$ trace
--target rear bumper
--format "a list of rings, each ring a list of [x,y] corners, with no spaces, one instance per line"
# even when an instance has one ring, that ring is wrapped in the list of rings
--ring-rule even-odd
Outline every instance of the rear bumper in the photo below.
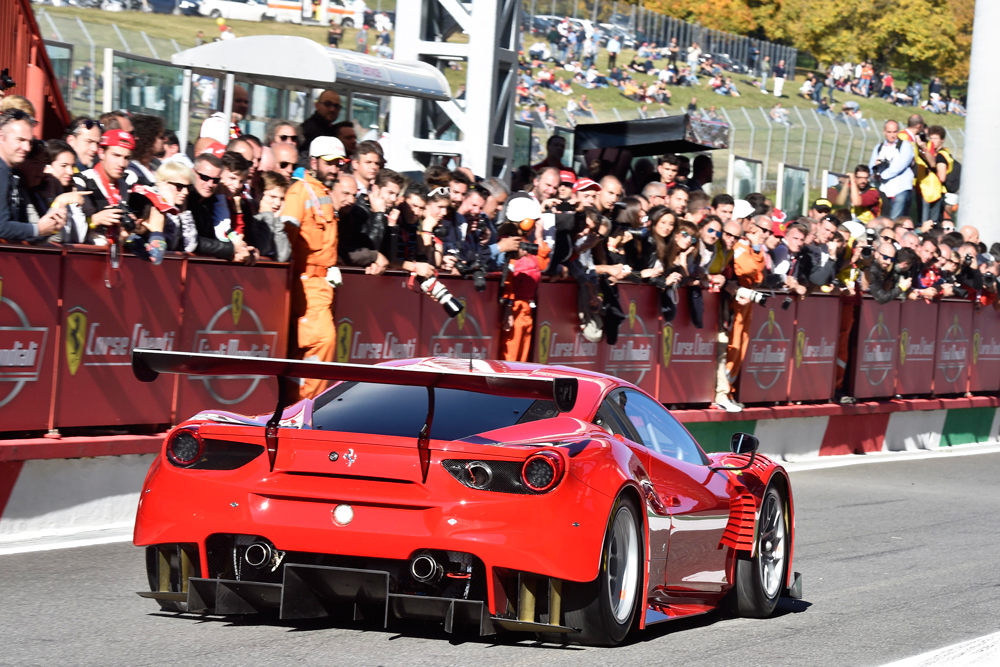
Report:
[[[485,563],[489,580],[494,568],[506,568],[571,581],[592,581],[597,575],[605,525],[613,500],[568,474],[551,494],[528,496],[480,491],[465,487],[442,468],[435,452],[426,484],[269,472],[265,455],[235,471],[180,470],[165,462],[162,455],[153,465],[140,498],[133,542],[139,546],[174,543],[193,543],[199,546],[202,572],[209,573],[205,553],[206,538],[214,534],[261,535],[283,551],[403,560],[423,549],[463,552],[475,555]],[[342,503],[352,506],[354,518],[347,526],[333,521],[333,510]]]

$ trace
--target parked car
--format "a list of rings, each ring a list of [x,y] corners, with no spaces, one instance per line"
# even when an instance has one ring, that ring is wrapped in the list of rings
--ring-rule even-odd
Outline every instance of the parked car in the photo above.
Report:
[[[198,10],[201,15],[217,18],[252,21],[273,20],[275,16],[275,11],[269,7],[266,0],[201,0]]]
[[[740,74],[745,74],[750,72],[746,65],[734,61],[728,54],[722,53],[703,53],[699,60],[703,63],[710,58],[722,69],[729,72]]]

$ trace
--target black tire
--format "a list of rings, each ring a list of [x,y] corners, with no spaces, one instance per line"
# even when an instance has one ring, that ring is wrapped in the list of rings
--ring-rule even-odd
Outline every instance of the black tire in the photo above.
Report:
[[[608,520],[602,549],[600,571],[596,580],[585,583],[563,582],[563,614],[562,625],[577,628],[579,632],[542,636],[545,641],[603,646],[618,645],[627,635],[639,610],[644,608],[644,538],[641,515],[632,499],[619,497],[612,509]]]
[[[772,614],[786,585],[790,543],[788,507],[782,493],[772,485],[765,493],[762,501],[755,555],[751,558],[747,552],[740,552],[736,561],[734,587],[731,600],[731,610],[739,616],[751,618],[766,618]]]
[[[345,18],[341,23],[341,27],[344,28],[353,28],[354,24],[353,19],[349,18]]]
[[[210,12],[210,17],[213,18],[221,18],[221,12],[217,9],[215,9]]]

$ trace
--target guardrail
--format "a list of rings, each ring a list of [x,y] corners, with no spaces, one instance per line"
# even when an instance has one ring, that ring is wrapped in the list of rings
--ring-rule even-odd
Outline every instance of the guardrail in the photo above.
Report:
[[[89,427],[158,426],[175,423],[202,409],[220,409],[256,415],[273,409],[277,389],[259,378],[165,378],[147,385],[134,380],[128,360],[131,347],[286,357],[289,316],[288,264],[271,263],[250,267],[204,258],[169,256],[160,267],[126,256],[113,288],[104,287],[108,264],[104,249],[81,247],[55,249],[8,246],[0,247],[0,432],[18,432]],[[549,282],[539,285],[532,360],[611,374],[635,383],[669,406],[694,407],[712,402],[716,381],[719,296],[705,291],[703,328],[694,327],[683,293],[671,322],[661,319],[658,292],[652,286],[620,284],[620,302],[625,316],[614,344],[587,341],[580,332],[576,310],[577,286],[571,282]],[[946,301],[939,304],[894,301],[882,306],[866,298],[860,308],[849,376],[857,399],[888,398],[896,395],[937,396],[1000,391],[1000,314],[991,309],[975,310],[970,302]],[[498,359],[499,318],[498,282],[488,279],[485,292],[476,292],[471,281],[446,277],[447,287],[467,305],[460,317],[448,318],[438,304],[406,287],[407,273],[370,276],[347,268],[335,299],[336,361],[369,364],[416,356]],[[738,400],[751,404],[829,401],[834,394],[841,302],[837,297],[818,295],[786,303],[780,296],[753,310],[749,344],[738,388]]]

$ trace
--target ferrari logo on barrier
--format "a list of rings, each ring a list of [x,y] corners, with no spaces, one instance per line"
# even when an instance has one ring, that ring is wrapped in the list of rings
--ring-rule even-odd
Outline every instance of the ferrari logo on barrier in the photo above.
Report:
[[[7,405],[16,397],[27,382],[38,381],[45,355],[48,327],[32,327],[23,309],[11,299],[2,297],[2,279],[0,279],[0,387],[9,388],[6,396],[0,397],[0,407]],[[14,316],[11,321],[4,317],[10,311]]]
[[[885,322],[883,313],[879,313],[877,322],[869,331],[864,341],[858,368],[863,372],[870,385],[877,386],[883,383],[893,368],[893,349],[895,345],[895,339]]]
[[[71,375],[75,375],[81,363],[85,347],[87,326],[86,310],[80,307],[75,307],[69,311],[67,318],[66,357]]]
[[[909,334],[907,329],[903,329],[900,333],[900,340],[899,361],[900,365],[904,365],[906,360],[906,356],[909,339]]]
[[[456,317],[458,327],[459,331],[464,331],[465,324],[467,311],[466,304],[467,306],[465,297],[460,297],[458,301],[462,304],[463,308]]]
[[[972,363],[977,364],[978,362],[980,345],[981,341],[981,334],[979,330],[975,331],[973,336],[972,357]]]
[[[244,293],[243,288],[239,286],[235,286],[232,291],[231,306],[231,311],[233,324],[237,325],[243,310],[244,300]]]
[[[941,342],[938,357],[938,366],[943,372],[945,380],[951,384],[958,380],[966,365],[967,346],[968,340],[959,322],[958,315],[955,315],[953,322]]]
[[[791,340],[786,337],[782,328],[775,318],[775,313],[773,309],[769,309],[768,318],[751,338],[749,345],[745,369],[753,378],[758,387],[763,390],[769,389],[776,384],[786,371],[787,367],[787,354],[790,350]]]
[[[670,363],[672,353],[674,330],[672,325],[668,324],[664,326],[662,334],[662,355],[664,368],[668,367]]]
[[[795,368],[800,368],[802,363],[803,356],[806,344],[806,335],[804,330],[798,330],[796,337],[795,362]]]
[[[634,301],[630,301],[628,308],[628,313],[629,329],[635,329],[636,311],[636,305]]]
[[[551,327],[547,322],[542,324],[539,331],[538,346],[538,356],[540,364],[547,364],[549,355],[551,338]]]
[[[340,323],[337,328],[336,349],[336,358],[338,363],[346,363],[350,361],[350,350],[353,333],[353,328],[351,322],[345,320]]]

